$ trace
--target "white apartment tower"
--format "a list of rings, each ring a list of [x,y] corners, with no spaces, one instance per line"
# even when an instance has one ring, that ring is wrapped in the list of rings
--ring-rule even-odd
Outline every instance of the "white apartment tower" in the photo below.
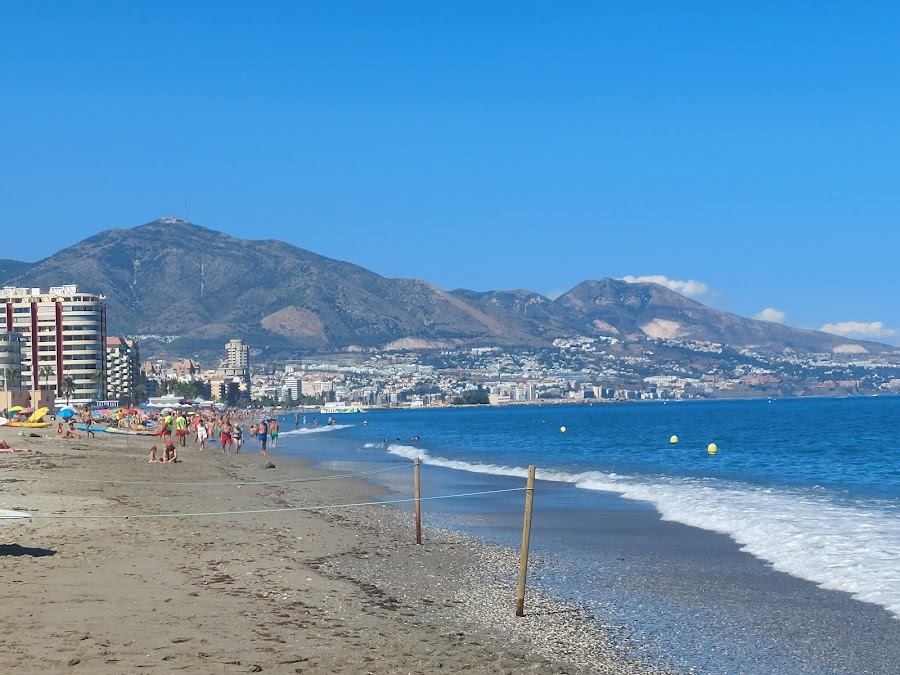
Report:
[[[51,405],[55,396],[85,400],[106,398],[106,313],[105,296],[78,291],[75,285],[52,287],[46,293],[37,288],[4,287],[0,292],[0,328],[21,334],[27,344],[22,361],[22,378],[32,391],[38,393],[34,405]]]
[[[250,384],[249,345],[244,344],[240,339],[232,339],[225,346],[226,357],[222,366],[217,370],[217,375],[226,378],[238,379],[247,386],[247,391],[249,391]]]
[[[122,404],[128,403],[134,405],[139,404],[137,388],[141,375],[141,368],[138,342],[116,336],[106,338],[107,392],[109,397],[117,400]]]

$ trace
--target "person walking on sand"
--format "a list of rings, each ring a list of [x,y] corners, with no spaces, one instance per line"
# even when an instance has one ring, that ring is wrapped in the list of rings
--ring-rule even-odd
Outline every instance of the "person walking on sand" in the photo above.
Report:
[[[187,420],[183,412],[179,414],[175,421],[176,435],[180,446],[185,447],[186,443],[186,438],[188,434],[187,425]]]
[[[239,424],[235,426],[234,431],[232,437],[235,445],[235,449],[236,453],[240,453],[242,445],[243,437],[243,430]]]
[[[174,419],[171,413],[167,413],[163,419],[161,424],[161,428],[158,435],[160,436],[161,440],[172,439]]]
[[[90,409],[85,408],[82,413],[82,418],[85,428],[88,437],[94,437],[95,435],[91,428],[92,424],[92,417]]]
[[[227,453],[232,441],[232,428],[230,423],[227,418],[222,422],[220,439],[223,453]]]
[[[266,455],[266,446],[268,434],[268,428],[266,424],[265,420],[261,420],[257,428],[257,436],[260,443],[260,451],[261,455]]]
[[[199,450],[203,451],[205,447],[205,443],[208,436],[208,432],[206,427],[202,419],[198,424],[196,429],[197,437],[199,444]]]
[[[269,424],[269,434],[271,442],[271,446],[273,449],[277,447],[277,444],[279,432],[279,425],[276,418],[272,418]]]

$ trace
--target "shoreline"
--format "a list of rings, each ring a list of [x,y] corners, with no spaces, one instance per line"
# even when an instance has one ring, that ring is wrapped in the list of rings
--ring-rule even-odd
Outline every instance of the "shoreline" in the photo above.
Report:
[[[212,448],[202,453],[188,446],[174,465],[147,464],[146,456],[153,439],[109,437],[75,440],[21,437],[0,429],[0,438],[31,449],[28,453],[0,455],[4,507],[32,512],[34,520],[2,522],[6,544],[0,546],[0,565],[8,582],[0,628],[0,668],[7,672],[46,670],[99,673],[192,671],[197,672],[417,672],[473,670],[486,673],[639,673],[660,672],[638,665],[634,646],[611,629],[592,628],[583,611],[528,590],[525,618],[514,618],[514,591],[506,569],[515,552],[485,545],[453,532],[428,529],[424,547],[413,544],[407,514],[384,506],[267,513],[262,510],[364,502],[379,489],[359,479],[309,481],[324,474],[303,460],[271,454],[262,461],[257,452],[223,455]],[[258,512],[189,518],[123,518],[128,514]],[[264,485],[259,480],[308,481]],[[274,469],[261,468],[265,460],[275,463]]]
[[[538,480],[532,535],[532,565],[529,571],[529,595],[536,589],[579,605],[584,616],[597,615],[605,625],[619,626],[641,650],[645,661],[657,666],[703,673],[736,672],[766,675],[775,671],[821,675],[839,672],[892,673],[900,654],[900,622],[881,606],[854,599],[849,592],[829,590],[809,581],[777,570],[769,563],[748,553],[728,535],[663,519],[650,503],[626,499],[612,492],[576,489],[570,484]],[[469,534],[482,541],[516,547],[521,535],[521,499],[515,495],[497,501],[491,497],[425,502],[425,522]],[[423,468],[423,496],[520,486],[521,478],[469,472],[427,464]],[[345,460],[340,445],[322,448],[324,441],[307,438],[307,452],[334,472],[368,468],[365,456]],[[409,494],[409,479],[388,473],[368,478],[401,494]]]

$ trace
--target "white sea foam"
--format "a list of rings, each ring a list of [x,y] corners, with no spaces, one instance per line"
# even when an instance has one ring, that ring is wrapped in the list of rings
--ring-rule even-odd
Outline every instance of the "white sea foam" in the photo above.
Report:
[[[761,488],[716,480],[660,477],[654,480],[597,472],[572,473],[560,471],[537,470],[537,479],[568,482],[582,489],[614,492],[630,500],[647,502],[655,506],[663,518],[730,536],[747,552],[772,564],[775,569],[816,583],[828,589],[850,592],[855,599],[880,605],[900,618],[900,532],[898,507],[894,503],[839,504],[819,490],[806,492],[784,488]],[[423,450],[412,446],[389,445],[390,453],[410,458],[418,457],[426,464],[479,473],[524,477],[528,470],[521,467],[474,463],[431,456]]]
[[[280,436],[328,432],[351,427],[352,425],[323,425],[316,427],[303,427],[298,429],[280,432]]]

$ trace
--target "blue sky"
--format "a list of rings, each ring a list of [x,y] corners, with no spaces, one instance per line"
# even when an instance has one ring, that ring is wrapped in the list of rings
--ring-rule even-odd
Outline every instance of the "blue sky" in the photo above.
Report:
[[[4,234],[0,256],[33,261],[104,229],[130,227],[189,208],[190,221],[243,238],[274,238],[390,276],[421,278],[446,289],[529,289],[553,296],[587,279],[655,277],[705,303],[750,317],[759,314],[794,325],[900,343],[898,185],[900,174],[900,11],[895,3],[805,2],[442,2],[78,2],[16,3],[0,0],[0,225]]]

